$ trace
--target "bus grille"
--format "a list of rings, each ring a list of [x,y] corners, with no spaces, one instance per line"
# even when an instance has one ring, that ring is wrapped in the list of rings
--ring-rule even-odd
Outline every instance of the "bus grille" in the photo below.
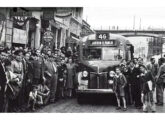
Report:
[[[89,89],[107,89],[108,87],[107,72],[98,73],[92,72],[90,74],[89,87],[88,85]]]

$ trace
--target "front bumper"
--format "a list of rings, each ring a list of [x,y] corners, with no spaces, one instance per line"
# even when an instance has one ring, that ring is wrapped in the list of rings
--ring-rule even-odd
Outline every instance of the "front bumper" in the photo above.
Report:
[[[115,92],[111,89],[78,89],[75,91],[79,94],[83,94],[81,93],[86,94],[91,93],[96,94],[94,93],[99,94],[109,93],[113,93]]]

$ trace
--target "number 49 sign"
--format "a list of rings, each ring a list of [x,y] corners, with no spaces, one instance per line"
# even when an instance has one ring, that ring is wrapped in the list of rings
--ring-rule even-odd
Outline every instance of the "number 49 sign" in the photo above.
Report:
[[[105,40],[109,39],[109,34],[107,33],[97,33],[96,35],[96,39]]]

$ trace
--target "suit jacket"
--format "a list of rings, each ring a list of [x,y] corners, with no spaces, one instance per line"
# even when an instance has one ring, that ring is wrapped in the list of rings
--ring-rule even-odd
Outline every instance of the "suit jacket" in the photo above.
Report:
[[[139,80],[138,75],[140,75],[140,71],[139,68],[135,68],[135,66],[133,69],[129,68],[128,71],[128,78],[131,85],[139,85]]]
[[[0,60],[0,84],[1,88],[0,92],[4,90],[3,89],[5,86],[7,80],[6,77],[5,70]]]
[[[55,62],[46,61],[45,64],[44,71],[45,71],[49,72],[52,76],[57,73],[57,66]]]
[[[33,80],[33,76],[34,70],[33,66],[32,61],[26,61],[26,67],[25,74],[26,78],[24,79],[28,79]]]
[[[164,82],[165,84],[165,64],[162,64],[159,69],[157,76],[158,76],[158,79],[156,80],[157,84],[162,84]]]
[[[4,95],[6,83],[7,81],[5,71],[3,65],[2,67],[2,63],[0,60],[0,88],[1,86],[0,93],[0,112],[3,112],[4,99]]]
[[[157,75],[158,71],[158,64],[151,64],[151,63],[147,65],[147,69],[151,72],[154,77]]]
[[[44,73],[44,63],[42,58],[38,59],[40,60],[34,60],[32,63],[34,72],[33,75],[34,79],[41,79],[43,77]]]

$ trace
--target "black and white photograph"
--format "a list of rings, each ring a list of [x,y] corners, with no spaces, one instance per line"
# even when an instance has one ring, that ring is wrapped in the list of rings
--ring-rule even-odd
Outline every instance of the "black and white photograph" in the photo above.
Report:
[[[165,7],[133,6],[104,6],[75,6],[71,7],[61,6],[57,6],[49,7],[13,6],[0,7],[0,113],[165,113],[165,94],[164,92],[165,84]]]

